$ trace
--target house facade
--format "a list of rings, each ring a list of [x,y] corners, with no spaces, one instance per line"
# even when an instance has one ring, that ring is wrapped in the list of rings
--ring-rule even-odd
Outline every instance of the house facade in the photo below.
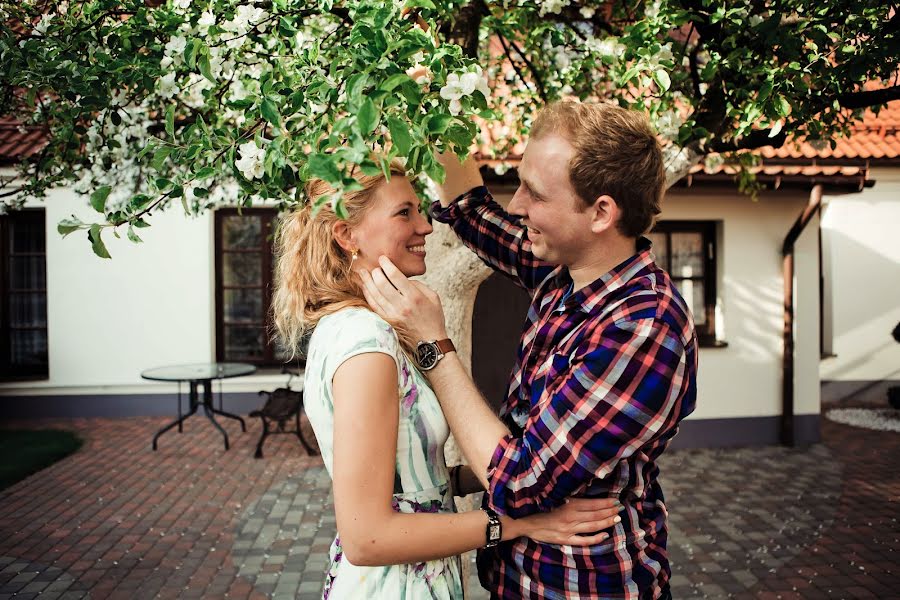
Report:
[[[652,234],[657,260],[668,269],[694,312],[701,339],[698,406],[675,442],[680,446],[727,446],[777,443],[784,435],[786,396],[792,398],[789,425],[794,443],[816,442],[823,401],[876,396],[900,377],[900,347],[889,336],[900,316],[900,183],[896,120],[883,121],[895,109],[865,123],[828,156],[804,147],[763,151],[764,161],[757,176],[766,187],[757,200],[738,193],[728,168],[698,169],[666,193],[660,222]],[[61,239],[55,224],[72,214],[91,221],[91,208],[70,190],[60,189],[19,213],[0,217],[2,244],[2,344],[0,414],[6,417],[175,414],[175,384],[141,380],[141,371],[161,365],[222,361],[252,362],[261,368],[255,375],[215,384],[229,410],[246,413],[259,405],[257,391],[282,386],[286,378],[278,370],[283,357],[267,333],[267,315],[271,292],[271,248],[268,236],[275,214],[273,209],[222,210],[187,218],[178,206],[153,214],[150,228],[140,230],[143,244],[105,236],[112,260],[98,259],[80,233]],[[473,374],[488,398],[496,404],[502,396],[528,299],[497,275],[479,289],[473,335]],[[785,240],[805,212],[807,218],[792,247],[793,267],[785,287]],[[785,292],[793,298],[789,325],[792,373],[785,376]],[[514,188],[501,181],[494,186],[499,201],[508,201]]]

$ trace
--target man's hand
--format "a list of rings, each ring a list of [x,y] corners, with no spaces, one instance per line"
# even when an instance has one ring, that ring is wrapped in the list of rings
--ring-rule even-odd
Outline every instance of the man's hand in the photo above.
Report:
[[[381,256],[378,261],[381,266],[370,273],[364,269],[357,271],[364,285],[363,291],[367,302],[376,313],[387,320],[403,323],[418,341],[440,340],[447,337],[444,315],[439,297],[435,292],[420,282],[409,280],[388,258]]]

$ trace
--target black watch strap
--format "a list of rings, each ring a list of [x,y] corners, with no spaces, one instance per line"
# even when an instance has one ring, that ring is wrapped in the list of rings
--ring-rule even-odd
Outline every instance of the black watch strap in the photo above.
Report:
[[[486,529],[486,539],[485,548],[490,548],[498,545],[502,537],[502,526],[499,517],[496,512],[489,508],[485,507],[481,509],[488,515],[488,523]]]

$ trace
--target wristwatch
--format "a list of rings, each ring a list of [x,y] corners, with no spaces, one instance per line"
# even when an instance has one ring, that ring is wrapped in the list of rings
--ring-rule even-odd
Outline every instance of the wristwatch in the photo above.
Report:
[[[455,347],[449,337],[438,341],[421,341],[417,344],[416,357],[416,361],[419,367],[423,371],[427,371],[433,369],[439,360],[444,357],[447,353],[456,351]]]
[[[485,507],[481,509],[488,515],[488,524],[486,528],[486,541],[485,548],[490,548],[498,545],[501,540],[502,534],[502,527],[497,513],[489,508]]]

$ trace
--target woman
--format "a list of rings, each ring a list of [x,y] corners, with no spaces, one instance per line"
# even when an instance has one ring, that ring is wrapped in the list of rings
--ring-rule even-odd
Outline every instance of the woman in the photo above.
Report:
[[[436,397],[413,362],[415,343],[401,323],[388,323],[368,309],[356,270],[376,268],[378,255],[388,256],[407,277],[425,273],[425,238],[433,229],[419,211],[420,202],[401,167],[392,164],[391,177],[356,175],[362,189],[344,194],[347,219],[339,219],[328,203],[314,216],[311,206],[318,197],[335,192],[324,181],[313,181],[307,188],[307,203],[284,219],[278,237],[277,282],[274,304],[276,326],[288,348],[296,349],[303,337],[312,331],[306,358],[305,405],[332,481],[338,534],[331,548],[323,598],[419,598],[462,599],[459,554],[485,545],[488,515],[480,510],[455,514],[450,477],[442,451],[449,432]],[[523,536],[551,543],[582,545],[595,544],[608,536],[599,532],[616,523],[618,508],[612,500],[574,500],[558,510],[517,520],[500,517],[503,541]],[[456,473],[457,495],[473,492],[478,479]]]

